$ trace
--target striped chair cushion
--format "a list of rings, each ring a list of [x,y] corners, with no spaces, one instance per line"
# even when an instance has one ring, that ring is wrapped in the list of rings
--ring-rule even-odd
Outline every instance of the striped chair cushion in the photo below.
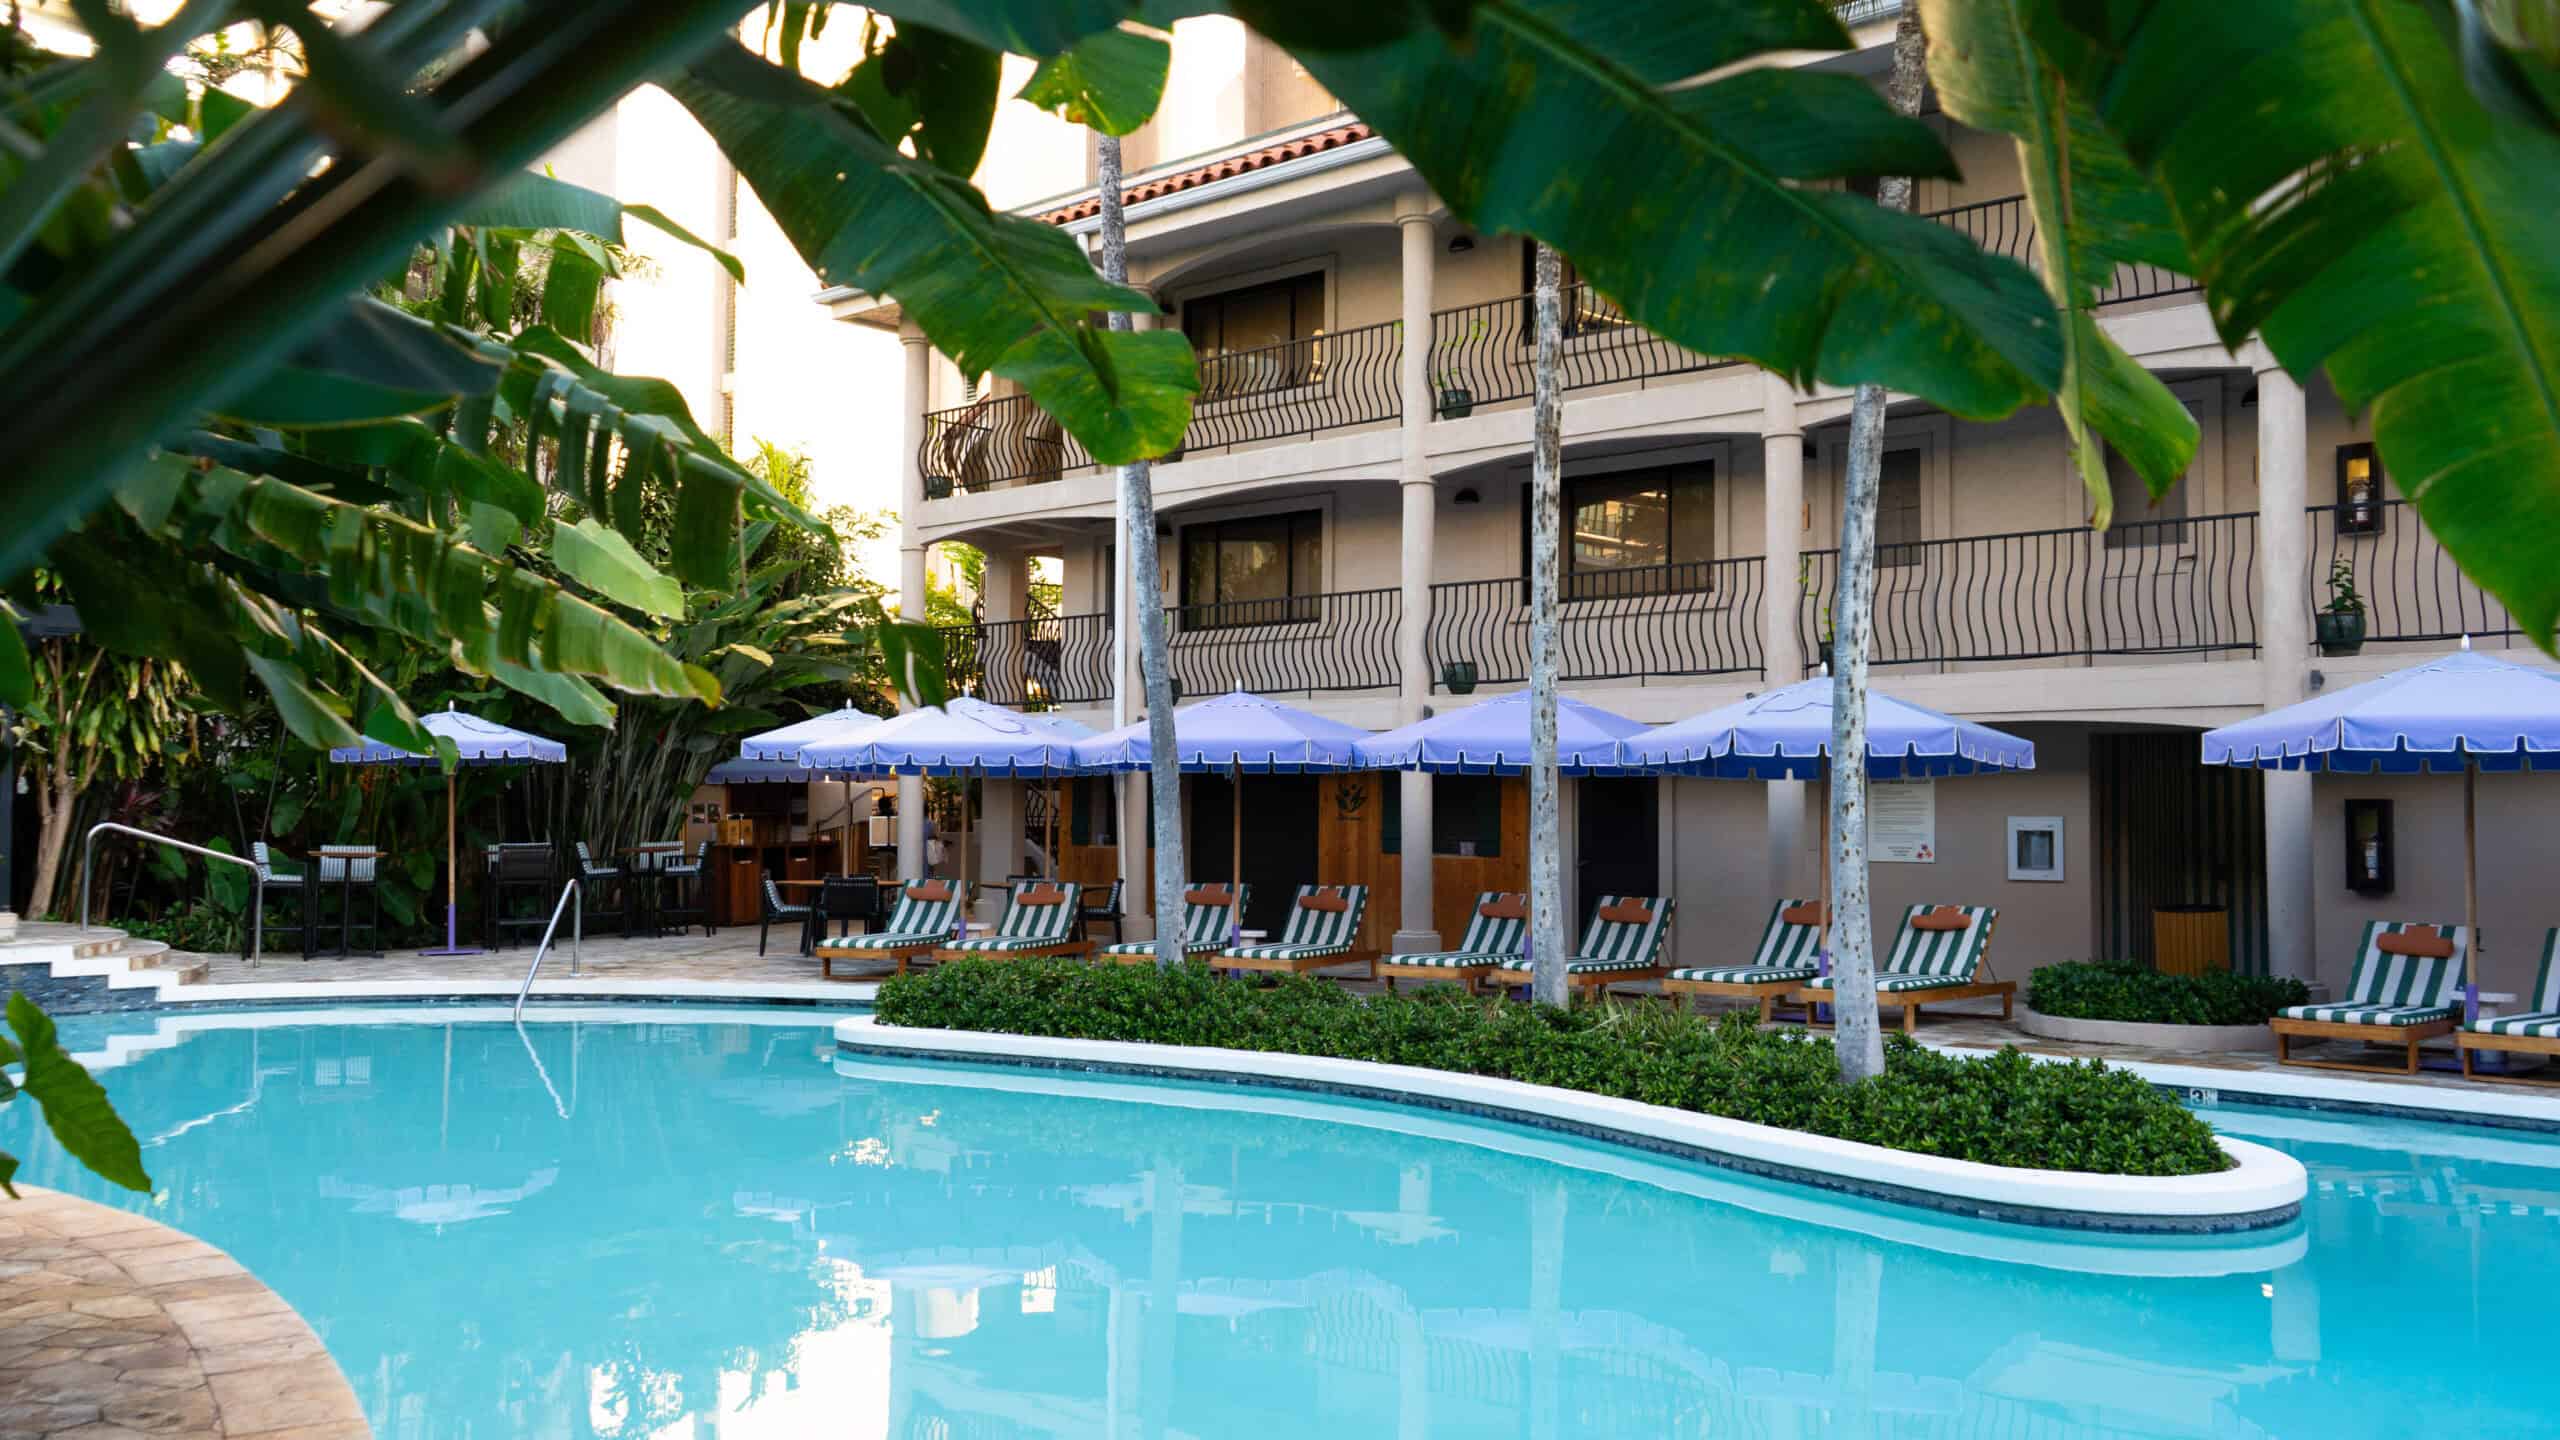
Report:
[[[334,853],[339,847],[323,846],[316,862],[318,879],[324,883],[335,884],[350,880],[360,885],[375,882],[377,859],[369,855],[352,857]]]
[[[1353,946],[1365,909],[1368,887],[1360,885],[1331,887],[1300,885],[1283,936],[1275,943],[1230,947],[1222,953],[1235,958],[1297,960],[1348,952]],[[1323,890],[1338,894],[1345,903],[1339,910],[1309,908],[1303,902]]]
[[[1565,964],[1567,974],[1624,973],[1655,969],[1657,962],[1651,958],[1604,959],[1589,957],[1570,957]],[[1507,972],[1526,974],[1533,970],[1533,961],[1519,957],[1510,957],[1505,960],[1500,968]]]
[[[1154,940],[1117,942],[1101,947],[1100,953],[1106,955],[1153,955],[1156,949]],[[1181,946],[1184,955],[1196,955],[1214,952],[1223,948],[1223,939],[1199,941],[1185,939]]]
[[[967,941],[952,948],[1016,948],[1063,943],[1072,931],[1082,887],[1074,882],[1036,881],[1016,885],[1009,894],[1007,908],[990,940],[1028,942],[1022,945],[1002,946]],[[1026,896],[1036,893],[1053,893],[1055,898],[1046,904],[1026,904]]]
[[[1423,968],[1478,968],[1498,965],[1507,959],[1517,958],[1498,954],[1464,950],[1439,952],[1420,952],[1388,955],[1381,958],[1381,964],[1392,966],[1409,966]]]
[[[1476,899],[1466,931],[1448,954],[1519,955],[1526,927],[1526,896],[1507,892],[1481,892]],[[1489,908],[1509,908],[1515,901],[1523,915],[1490,916],[1484,913]]]
[[[1971,983],[1971,975],[1899,975],[1879,974],[1876,978],[1877,993],[1890,993],[1955,987]],[[1820,989],[1833,989],[1836,976],[1819,976],[1805,982],[1807,988]]]
[[[986,953],[999,953],[1040,949],[1062,944],[1062,940],[1037,937],[1008,937],[996,936],[964,940],[949,944],[946,948],[956,951]]]
[[[1198,903],[1187,900],[1184,907],[1182,949],[1185,955],[1208,953],[1224,949],[1230,936],[1231,927],[1231,908],[1225,904]],[[1099,953],[1106,955],[1151,955],[1155,953],[1154,940],[1118,942],[1101,947]],[[1238,886],[1238,909],[1250,903],[1251,886],[1249,881]],[[1186,892],[1202,890],[1203,886],[1196,882],[1186,888]]]
[[[1981,963],[1997,913],[1996,908],[1976,906],[1942,907],[1919,903],[1908,908],[1893,946],[1878,970],[1880,990],[1884,977],[1931,978],[1954,984],[1971,983]],[[1959,911],[1966,923],[1955,929],[1923,929],[1913,923],[1927,913],[1948,909]],[[1935,988],[1928,986],[1908,986],[1899,988]]]
[[[2475,1033],[2553,1039],[2560,1039],[2560,1010],[2547,1010],[2483,1018],[2465,1027]]]
[[[945,946],[952,943],[950,932],[946,929],[927,932],[906,932],[890,931],[874,932],[822,942],[823,948],[863,951],[876,950],[909,949],[924,946]]]
[[[1789,923],[1785,916],[1791,911],[1802,912],[1818,910],[1820,901],[1812,899],[1781,899],[1775,906],[1748,968],[1818,972],[1819,967],[1815,958],[1821,942],[1822,927],[1817,924]]]
[[[912,936],[950,936],[957,904],[956,897],[931,900],[918,898],[911,887],[901,887],[897,904],[879,935],[855,938],[872,939],[889,935]]]
[[[1656,968],[1675,902],[1667,897],[1602,896],[1577,952],[1566,960],[1567,974],[1622,973]],[[1642,923],[1608,918],[1610,912],[1631,906],[1650,911],[1650,920]],[[1506,971],[1530,972],[1535,968],[1529,956],[1511,956],[1502,965]]]
[[[2450,1018],[2457,1012],[2453,1007],[2443,1006],[2359,1004],[2348,1002],[2287,1007],[2279,1013],[2284,1018],[2330,1023],[2390,1027],[2402,1027]]]
[[[1671,970],[1668,979],[1701,983],[1754,984],[1788,982],[1799,982],[1816,976],[1819,972],[1815,966],[1809,964],[1801,966],[1747,966],[1686,968]]]
[[[2469,938],[2467,927],[2447,925],[2429,927],[2419,923],[2374,921],[2367,925],[2359,946],[2348,993],[2341,1002],[2288,1008],[2285,1017],[2339,1023],[2403,1026],[2443,1017],[2436,1013],[2460,1006]],[[2414,929],[2434,929],[2451,940],[2451,955],[2433,956],[2399,954],[2385,948],[2385,939]],[[2371,1018],[2341,1012],[2382,1011]]]

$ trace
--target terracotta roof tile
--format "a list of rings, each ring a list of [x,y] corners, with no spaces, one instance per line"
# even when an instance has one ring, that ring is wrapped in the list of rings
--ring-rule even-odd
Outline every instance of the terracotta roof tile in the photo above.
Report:
[[[1123,205],[1133,205],[1332,149],[1372,137],[1373,132],[1367,124],[1355,121],[1140,182],[1124,190]],[[1100,214],[1100,197],[1096,194],[1039,214],[1037,219],[1057,226]]]

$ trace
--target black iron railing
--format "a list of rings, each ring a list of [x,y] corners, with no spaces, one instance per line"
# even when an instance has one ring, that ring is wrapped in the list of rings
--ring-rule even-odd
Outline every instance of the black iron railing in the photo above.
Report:
[[[1112,696],[1113,632],[1108,614],[1078,614],[944,627],[947,678],[955,693],[965,691],[991,703],[1035,709],[1061,704],[1098,703]]]
[[[2255,651],[2256,515],[2238,513],[2185,519],[2119,522],[2103,534],[2081,527],[1879,546],[1871,664],[1882,665]],[[1809,670],[1825,660],[1837,574],[1837,550],[1804,554],[1798,625]]]
[[[1401,592],[1396,587],[1167,608],[1173,674],[1187,698],[1200,698],[1240,688],[1259,693],[1387,688],[1398,685],[1396,638],[1401,612]]]
[[[2310,508],[2309,578],[2313,611],[2328,607],[2334,599],[2330,581],[2336,562],[2345,561],[2365,609],[2367,641],[2449,641],[2462,637],[2511,639],[2522,634],[2504,605],[2465,576],[2406,500],[2393,499],[2346,505],[2323,505]]]
[[[1402,346],[1401,322],[1389,321],[1288,342],[1202,357],[1199,363],[1202,386],[1185,439],[1186,450],[1301,435],[1400,418],[1398,370]]]
[[[1524,398],[1533,393],[1535,325],[1532,296],[1522,295],[1434,312],[1430,374],[1431,402],[1440,418],[1453,418],[1467,406]],[[1566,286],[1560,296],[1565,341],[1558,361],[1561,384],[1567,390],[1699,371],[1734,362],[1712,360],[1663,340],[1628,320],[1615,304],[1586,285]]]
[[[1093,464],[1083,447],[1025,394],[988,397],[968,405],[927,413],[919,457],[928,500],[1011,481],[1034,483],[1055,480],[1063,473]]]
[[[1587,571],[1568,577],[1559,611],[1559,677],[1570,680],[1687,676],[1762,671],[1760,632],[1764,566],[1759,556],[1714,561],[1610,571]],[[1434,584],[1427,644],[1434,687],[1439,687],[1453,664],[1469,667],[1477,680],[1491,684],[1526,680],[1529,646],[1528,585],[1520,578]]]
[[[1832,8],[1843,22],[1852,25],[1896,14],[1901,9],[1903,0],[1831,0]]]
[[[1927,217],[1965,233],[1985,250],[2037,267],[2035,224],[2023,196],[2008,196],[1928,213]],[[2121,264],[2107,286],[2098,293],[2097,304],[2104,305],[2194,292],[2201,288],[2195,281],[2153,264]]]

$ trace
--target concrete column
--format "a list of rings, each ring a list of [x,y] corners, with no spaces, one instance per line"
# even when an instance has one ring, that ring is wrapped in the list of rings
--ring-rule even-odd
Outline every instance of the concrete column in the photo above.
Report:
[[[988,549],[986,553],[981,590],[982,617],[991,628],[981,651],[982,698],[998,704],[1017,704],[1026,697],[1027,651],[1019,622],[1028,615],[1028,556],[1019,550]],[[1024,780],[989,778],[978,782],[981,801],[978,824],[972,830],[973,870],[964,871],[978,880],[982,897],[976,911],[979,918],[998,918],[1004,904],[1002,887],[1011,875],[1021,872],[1027,801]]]
[[[905,360],[901,455],[900,558],[899,616],[921,622],[926,616],[926,544],[921,533],[924,500],[921,455],[925,414],[930,402],[930,347],[921,329],[907,321],[899,329]],[[900,776],[897,783],[897,847],[899,879],[912,882],[925,876],[924,789],[921,776]],[[902,698],[901,710],[910,708]]]
[[[1115,484],[1113,607],[1115,670],[1113,716],[1115,728],[1140,718],[1145,706],[1138,621],[1141,606],[1163,604],[1157,577],[1141,577],[1132,570],[1129,517],[1121,507]],[[1123,880],[1121,935],[1130,940],[1153,938],[1151,868],[1148,862],[1151,820],[1144,777],[1124,774],[1115,783],[1115,800],[1118,806],[1118,874]],[[1130,316],[1133,331],[1153,328],[1156,317],[1139,312]]]
[[[1799,575],[1804,525],[1803,436],[1795,391],[1782,377],[1762,371],[1763,413],[1762,417],[1764,505],[1762,641],[1765,678],[1771,687],[1793,683],[1804,676],[1804,656],[1798,627],[1801,590]],[[1800,881],[1796,872],[1803,853],[1807,782],[1781,780],[1764,785],[1765,827],[1770,902],[1789,897]]]
[[[2312,634],[2309,557],[2307,410],[2303,388],[2254,345],[2258,388],[2259,532],[2259,661],[2263,704],[2272,710],[2307,698]],[[2316,947],[2313,866],[2313,778],[2308,772],[2267,772],[2264,777],[2269,965],[2272,974],[2314,979]]]
[[[1436,526],[1436,489],[1428,464],[1426,440],[1432,409],[1429,369],[1434,270],[1438,245],[1428,193],[1415,192],[1399,197],[1397,218],[1402,247],[1401,455],[1400,492],[1402,498],[1398,724],[1423,719],[1435,684],[1428,647]],[[1433,795],[1430,775],[1409,772],[1398,776],[1402,835],[1399,925],[1391,942],[1398,952],[1428,952],[1442,948],[1434,919]]]

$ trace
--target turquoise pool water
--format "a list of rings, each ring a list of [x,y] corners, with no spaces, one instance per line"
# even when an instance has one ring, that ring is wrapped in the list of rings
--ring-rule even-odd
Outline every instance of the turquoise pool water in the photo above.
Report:
[[[26,1178],[143,1209],[233,1251],[314,1322],[384,1437],[1248,1437],[2303,1437],[2550,1434],[2559,1429],[2560,1143],[2485,1131],[2224,1109],[2215,1122],[2300,1156],[2314,1184],[2302,1223],[2240,1240],[2108,1242],[1942,1220],[1498,1125],[1304,1096],[835,1059],[825,1025],[793,1012],[668,1014],[636,1006],[591,1019],[529,1014],[526,1029],[414,1010],[391,1024],[225,1016],[100,1074],[145,1141],[158,1195],[122,1198],[67,1168],[20,1104],[0,1112],[0,1144],[30,1157]],[[76,1046],[103,1045],[109,1025],[68,1026]]]

